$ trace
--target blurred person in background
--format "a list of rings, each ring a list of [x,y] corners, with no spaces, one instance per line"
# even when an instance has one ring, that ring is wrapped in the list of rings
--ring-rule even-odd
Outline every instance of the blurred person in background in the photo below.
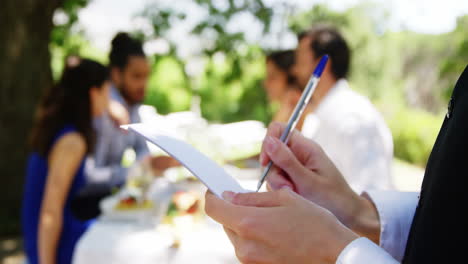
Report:
[[[133,133],[127,133],[118,127],[125,124],[141,122],[139,109],[145,97],[147,85],[151,70],[150,64],[144,52],[142,42],[131,37],[126,33],[118,33],[112,41],[112,46],[109,58],[109,65],[111,80],[109,113],[95,120],[95,126],[98,132],[97,137],[96,149],[94,155],[87,160],[86,173],[92,183],[103,184],[109,187],[121,186],[126,180],[128,169],[122,166],[122,159],[125,151],[130,148],[135,151],[137,161],[149,162],[155,174],[159,174],[168,167],[175,166],[176,162],[172,159],[167,157],[150,157],[148,147],[145,139]]]
[[[26,173],[26,179],[22,210],[22,224],[25,252],[29,264],[44,263],[52,264],[57,263],[71,263],[73,251],[77,241],[90,225],[92,221],[82,221],[77,219],[72,212],[71,203],[77,193],[86,183],[86,179],[84,175],[84,161],[86,155],[94,150],[95,135],[92,119],[101,115],[107,110],[109,99],[109,73],[106,67],[94,61],[70,57],[60,82],[45,94],[37,111],[35,123],[31,139],[32,153],[29,157]]]
[[[263,87],[267,94],[269,104],[273,106],[275,111],[273,118],[274,121],[287,122],[290,114],[290,110],[288,96],[289,92],[295,84],[294,78],[291,73],[291,69],[294,64],[294,50],[285,50],[283,51],[275,51],[267,55],[266,60],[266,74],[265,79],[263,82]]]
[[[343,36],[333,27],[326,25],[317,25],[308,31],[301,33],[298,37],[299,42],[296,50],[295,63],[292,70],[300,88],[304,88],[320,59],[323,55],[328,54],[330,58],[310,103],[304,114],[305,118],[301,130],[303,135],[316,141],[324,150],[344,176],[355,191],[359,192],[371,189],[386,189],[391,187],[391,169],[393,157],[393,141],[391,133],[382,116],[367,98],[350,89],[346,79],[350,70],[351,52]],[[293,97],[298,99],[300,94]]]
[[[263,85],[267,94],[269,103],[274,107],[275,113],[273,117],[273,121],[283,122],[287,122],[293,110],[298,99],[296,97],[299,92],[300,96],[300,89],[298,88],[293,75],[292,75],[291,70],[295,60],[295,55],[294,50],[286,50],[284,51],[276,51],[268,54],[266,58],[266,76]]]

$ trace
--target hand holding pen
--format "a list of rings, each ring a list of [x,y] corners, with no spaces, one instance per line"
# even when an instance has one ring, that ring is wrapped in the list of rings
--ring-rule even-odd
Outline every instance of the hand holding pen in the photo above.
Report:
[[[313,94],[320,79],[322,73],[327,63],[328,59],[328,55],[324,55],[319,62],[303,92],[300,99],[297,104],[287,124],[286,128],[283,132],[280,138],[281,142],[287,143],[289,139],[290,134],[295,128],[301,116],[309,102]],[[267,176],[273,164],[271,160],[263,172],[262,176],[257,186],[257,192],[261,187]]]

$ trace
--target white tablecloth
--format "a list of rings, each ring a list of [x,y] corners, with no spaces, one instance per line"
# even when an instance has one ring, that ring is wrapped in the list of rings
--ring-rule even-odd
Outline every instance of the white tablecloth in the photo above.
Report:
[[[192,228],[181,235],[180,247],[177,249],[171,248],[173,241],[174,235],[168,226],[162,225],[156,226],[145,226],[141,223],[129,221],[120,221],[105,219],[97,220],[77,243],[73,259],[73,264],[92,264],[96,263],[121,264],[133,263],[138,264],[167,264],[191,264],[195,263],[212,264],[223,264],[238,263],[233,247],[221,226],[207,216],[201,223],[197,224]],[[261,169],[239,169],[228,165],[225,169],[232,175],[239,177],[241,175],[245,178],[257,177]],[[240,184],[247,189],[254,190],[258,180],[240,180]]]
[[[102,221],[95,224],[90,229],[79,241],[75,250],[73,261],[74,264],[91,264],[95,263],[120,264],[134,263],[137,264],[174,263],[181,264],[190,263],[221,264],[238,263],[232,246],[220,225],[207,218],[207,223],[184,234],[178,249],[171,248],[173,237],[167,229],[151,227],[142,227],[133,223]]]

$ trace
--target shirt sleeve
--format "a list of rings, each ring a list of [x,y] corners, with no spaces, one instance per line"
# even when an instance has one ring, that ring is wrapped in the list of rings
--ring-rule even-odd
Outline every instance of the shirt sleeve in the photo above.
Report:
[[[94,119],[93,122],[94,129],[96,130],[96,139],[93,154],[87,157],[84,168],[87,182],[89,184],[107,184],[110,186],[118,186],[124,183],[127,175],[127,169],[122,167],[120,163],[121,158],[116,159],[111,157],[112,156],[119,157],[118,153],[112,153],[110,146],[117,143],[112,141],[115,135],[113,132],[114,130],[114,125],[108,115],[104,115]]]
[[[373,202],[378,212],[381,227],[380,234],[380,247],[389,253],[396,260],[401,261],[403,257],[409,233],[419,198],[419,193],[415,192],[383,191],[367,191],[361,195]]]
[[[136,154],[136,159],[139,160],[149,155],[150,153],[149,148],[148,146],[145,138],[138,136],[137,135],[135,144],[133,147]]]
[[[126,177],[128,173],[128,169],[118,165],[101,166],[97,166],[95,161],[93,157],[89,156],[86,160],[84,169],[87,181],[87,184],[106,184],[110,186],[110,187],[119,186],[125,183]]]
[[[150,154],[149,148],[146,140],[144,137],[138,136],[134,134],[133,136],[135,140],[132,146],[135,152],[137,161],[138,160],[140,160]],[[131,117],[131,122],[134,123],[140,123],[141,121],[140,110],[141,106],[140,106],[132,108],[129,112]]]
[[[348,244],[338,257],[336,264],[355,264],[368,263],[391,264],[395,264],[400,263],[384,250],[366,238],[362,237],[355,240]]]

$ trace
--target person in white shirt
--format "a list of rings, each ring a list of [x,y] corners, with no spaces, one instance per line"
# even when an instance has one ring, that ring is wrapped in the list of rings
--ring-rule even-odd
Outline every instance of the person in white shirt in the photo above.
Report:
[[[295,55],[295,63],[291,70],[299,86],[304,88],[321,57],[326,54],[330,56],[330,61],[324,71],[316,90],[313,95],[311,104],[306,110],[298,128],[308,138],[314,139],[324,150],[344,176],[353,189],[358,192],[371,189],[391,189],[391,169],[393,158],[393,141],[391,133],[382,116],[367,98],[350,89],[346,79],[349,71],[351,53],[344,38],[335,28],[325,25],[318,25],[299,35],[299,42]],[[301,92],[296,90],[296,103],[299,99]]]

